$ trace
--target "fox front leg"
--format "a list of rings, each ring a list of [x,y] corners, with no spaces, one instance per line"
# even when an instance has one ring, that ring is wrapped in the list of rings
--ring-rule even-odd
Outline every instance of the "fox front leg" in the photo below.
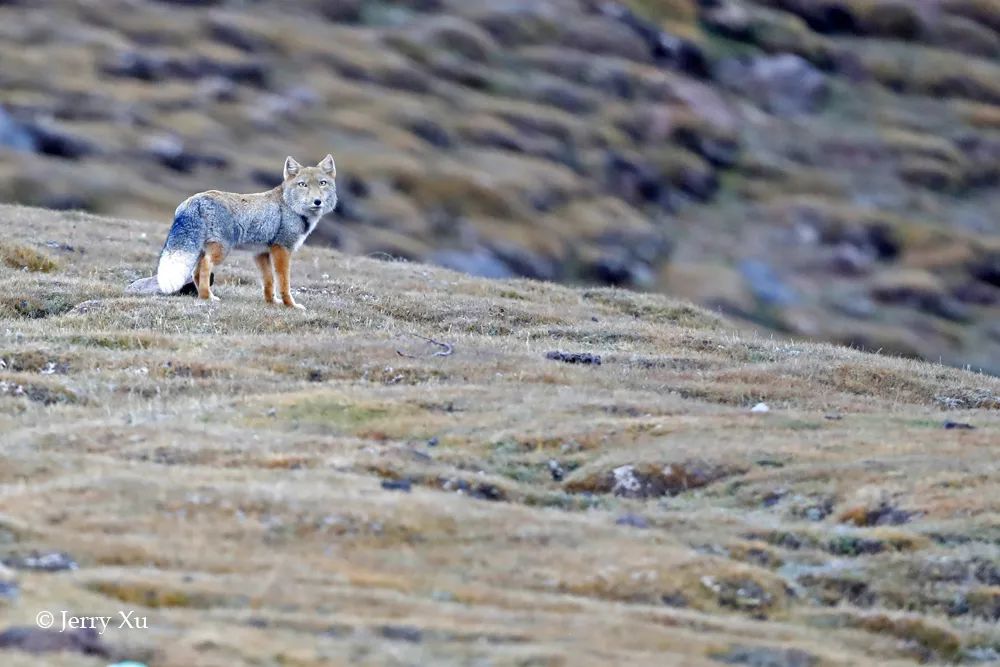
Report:
[[[290,262],[291,252],[285,247],[278,245],[273,245],[270,250],[282,300],[285,306],[305,310],[304,306],[295,302],[291,294],[290,287]]]
[[[274,303],[274,279],[272,261],[271,256],[269,252],[265,252],[256,256],[255,260],[262,275],[263,285],[263,294],[265,302],[270,303]]]

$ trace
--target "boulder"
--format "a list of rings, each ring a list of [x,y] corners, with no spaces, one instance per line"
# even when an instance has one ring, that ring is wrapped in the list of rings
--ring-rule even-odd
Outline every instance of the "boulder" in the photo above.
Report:
[[[779,55],[748,58],[732,58],[720,62],[716,70],[716,76],[722,85],[752,100],[767,111],[780,116],[792,116],[817,112],[823,108],[830,94],[829,86],[826,76],[806,60],[794,54],[779,54]]]
[[[436,252],[429,257],[430,261],[443,267],[478,277],[501,279],[514,277],[514,274],[508,266],[493,254],[485,249],[480,248],[471,251],[453,250],[447,250]]]
[[[2,107],[0,107],[0,148],[6,148],[23,151],[32,151],[36,149],[36,142],[34,136],[26,126],[15,119]]]

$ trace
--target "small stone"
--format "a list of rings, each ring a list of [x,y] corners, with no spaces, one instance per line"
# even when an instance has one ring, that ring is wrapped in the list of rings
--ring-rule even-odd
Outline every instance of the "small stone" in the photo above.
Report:
[[[16,598],[19,592],[19,589],[16,583],[11,581],[0,581],[0,598],[11,599]]]
[[[734,646],[724,653],[713,655],[712,659],[725,664],[752,667],[812,667],[819,664],[819,659],[808,653],[797,649],[745,646]]]
[[[545,355],[546,359],[558,361],[571,364],[596,365],[601,365],[602,361],[599,355],[588,353],[570,353],[559,351],[550,351]]]
[[[62,632],[57,629],[48,630],[35,627],[15,626],[0,632],[0,649],[12,649],[35,654],[54,652],[73,652],[81,654],[108,657],[110,652],[102,642],[96,630],[89,628]]]
[[[439,442],[439,438],[437,437],[431,437],[427,442],[427,446],[430,447],[434,447],[438,446]]]
[[[407,626],[385,625],[379,629],[380,634],[386,639],[418,643],[422,641],[423,637],[422,631],[418,628]]]
[[[760,402],[752,407],[751,410],[752,413],[766,413],[770,412],[770,408],[765,402]]]
[[[649,522],[645,517],[635,514],[626,514],[616,519],[616,525],[634,527],[634,528],[645,529],[649,527]]]
[[[554,459],[548,460],[547,466],[553,480],[557,482],[562,480],[565,475],[565,471],[559,462]]]
[[[14,569],[53,572],[78,569],[78,564],[67,554],[59,552],[52,552],[42,553],[35,552],[26,556],[13,556],[4,560],[3,564]]]
[[[409,493],[412,488],[412,482],[407,479],[402,479],[398,480],[383,480],[381,484],[383,489],[388,490],[399,491]]]

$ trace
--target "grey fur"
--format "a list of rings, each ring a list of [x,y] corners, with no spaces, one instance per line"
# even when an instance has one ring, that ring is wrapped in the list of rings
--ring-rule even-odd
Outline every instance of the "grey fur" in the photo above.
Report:
[[[320,218],[335,208],[337,200],[335,163],[330,155],[317,166],[304,168],[291,157],[286,160],[284,169],[285,181],[279,186],[264,193],[240,194],[212,190],[193,195],[178,206],[172,226],[160,255],[158,271],[158,283],[162,292],[171,293],[181,288],[190,278],[206,243],[215,242],[222,245],[224,254],[239,248],[263,253],[276,244],[295,252],[315,228]]]

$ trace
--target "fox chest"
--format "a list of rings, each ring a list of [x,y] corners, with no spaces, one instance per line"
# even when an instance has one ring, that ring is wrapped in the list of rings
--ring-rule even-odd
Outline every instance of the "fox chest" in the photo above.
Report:
[[[303,230],[301,233],[296,236],[292,245],[292,250],[297,251],[304,243],[307,238],[315,229],[319,221],[318,217],[311,220],[307,218],[304,219]]]

